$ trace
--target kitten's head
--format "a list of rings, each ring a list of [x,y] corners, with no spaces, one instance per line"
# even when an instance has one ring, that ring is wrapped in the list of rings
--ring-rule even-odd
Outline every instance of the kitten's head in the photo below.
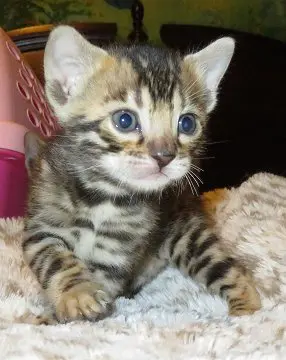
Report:
[[[100,169],[101,173],[137,191],[150,192],[158,191],[171,184],[185,177],[198,160],[208,115],[215,107],[218,86],[228,66],[234,51],[234,41],[230,38],[219,39],[200,51],[183,56],[165,49],[159,49],[147,46],[113,47],[104,50],[89,43],[73,27],[61,26],[53,30],[47,44],[44,61],[47,96],[62,126],[77,144],[77,149],[94,149],[95,158],[89,157],[89,166]]]

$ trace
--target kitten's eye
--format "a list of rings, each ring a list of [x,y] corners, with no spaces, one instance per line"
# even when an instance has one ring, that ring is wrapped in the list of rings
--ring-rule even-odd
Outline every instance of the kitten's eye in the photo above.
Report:
[[[137,116],[133,113],[129,111],[122,110],[115,112],[112,116],[112,120],[115,126],[119,131],[126,132],[130,132],[135,130],[139,128],[139,125],[137,120]]]
[[[181,116],[180,115],[178,126],[178,131],[181,133],[188,135],[193,135],[196,129],[196,122],[195,115],[191,114],[186,114]]]

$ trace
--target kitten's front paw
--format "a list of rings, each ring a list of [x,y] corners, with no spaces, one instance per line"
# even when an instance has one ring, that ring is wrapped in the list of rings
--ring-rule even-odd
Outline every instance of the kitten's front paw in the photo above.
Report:
[[[57,324],[57,322],[55,318],[51,315],[46,315],[44,314],[36,316],[36,315],[29,313],[25,313],[25,314],[16,319],[16,322],[28,324],[37,325],[53,325]]]
[[[67,291],[61,294],[59,299],[56,305],[56,316],[59,322],[63,323],[78,320],[87,320],[94,321],[105,314],[109,310],[111,301],[107,294],[102,290],[94,283],[90,282],[84,282],[74,286]]]
[[[236,291],[239,289],[235,289],[233,293],[230,292],[228,299],[229,307],[229,316],[237,316],[250,315],[262,308],[261,307],[261,301],[260,296],[254,285],[250,284],[246,284],[243,289],[240,289],[240,293]]]

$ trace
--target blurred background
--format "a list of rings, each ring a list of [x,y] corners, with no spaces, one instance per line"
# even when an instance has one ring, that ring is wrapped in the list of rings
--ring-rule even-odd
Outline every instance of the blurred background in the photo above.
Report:
[[[144,23],[150,41],[160,43],[160,36],[159,31],[161,24],[174,23],[213,26],[235,29],[286,41],[286,0],[142,0],[145,10]],[[9,30],[26,26],[64,22],[116,22],[118,29],[118,38],[126,39],[132,27],[132,20],[130,16],[130,8],[133,0],[5,0],[0,0],[2,10],[0,16],[0,24],[5,30]]]

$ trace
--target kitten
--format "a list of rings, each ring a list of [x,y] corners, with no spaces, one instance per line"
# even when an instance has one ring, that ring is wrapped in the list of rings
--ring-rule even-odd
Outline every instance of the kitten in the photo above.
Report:
[[[79,319],[95,320],[104,315],[118,296],[134,294],[169,264],[177,267],[185,274],[205,285],[212,293],[219,294],[228,301],[230,315],[251,314],[261,307],[259,295],[247,270],[225,251],[206,218],[199,197],[192,194],[189,184],[191,179],[198,183],[197,171],[208,115],[215,108],[217,88],[230,62],[234,49],[234,41],[230,38],[219,39],[197,53],[182,56],[165,49],[142,46],[100,48],[92,45],[70,26],[59,26],[51,32],[46,48],[44,62],[47,96],[63,128],[62,132],[43,146],[38,146],[34,138],[26,139],[27,163],[30,173],[30,188],[23,246],[24,258],[34,273],[54,308],[58,321],[63,322]]]

